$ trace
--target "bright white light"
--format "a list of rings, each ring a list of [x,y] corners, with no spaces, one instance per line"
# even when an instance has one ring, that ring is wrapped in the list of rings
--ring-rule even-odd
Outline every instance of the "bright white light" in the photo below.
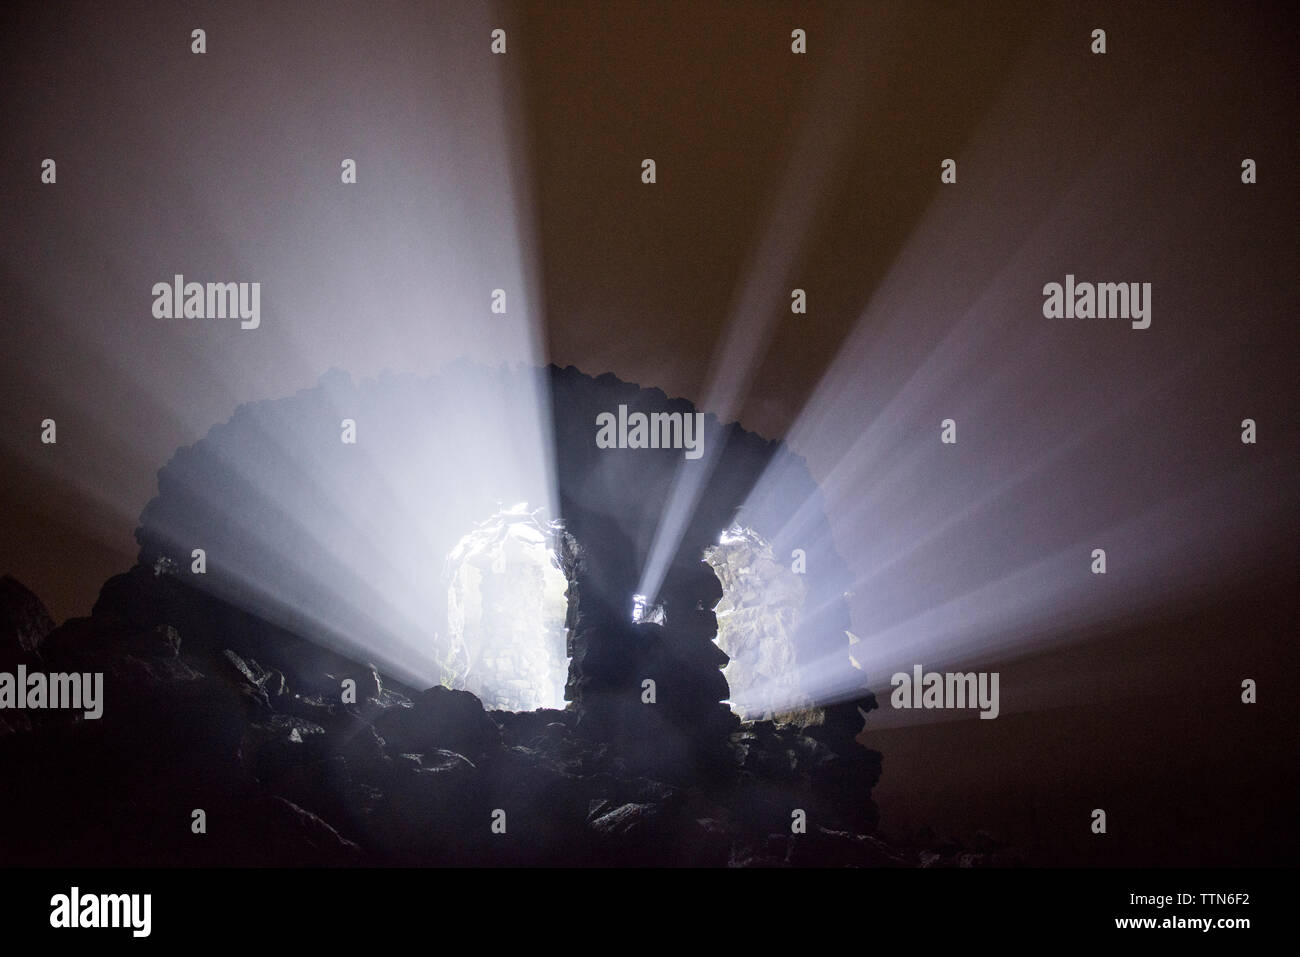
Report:
[[[663,604],[652,604],[645,595],[638,594],[633,596],[633,604],[632,619],[633,623],[644,623],[664,625],[666,620]]]
[[[438,641],[437,654],[443,685],[473,691],[489,709],[520,711],[562,707],[568,668],[565,631],[567,582],[558,565],[552,543],[556,528],[542,523],[537,511],[521,503],[488,518],[460,540],[447,560],[447,637]]]
[[[747,526],[733,525],[720,535],[718,546],[707,549],[704,558],[722,584],[723,594],[715,609],[718,623],[717,645],[732,659],[723,670],[730,689],[729,707],[744,718],[759,719],[812,705],[801,686],[804,676],[796,663],[796,637],[808,589],[803,580],[775,558],[771,544]]]

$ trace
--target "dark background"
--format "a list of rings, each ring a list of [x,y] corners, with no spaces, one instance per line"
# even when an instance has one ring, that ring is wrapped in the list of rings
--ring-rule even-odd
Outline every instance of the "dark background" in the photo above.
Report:
[[[0,567],[38,592],[58,620],[88,611],[104,578],[135,560],[132,532],[160,465],[246,401],[292,394],[335,365],[360,378],[386,369],[431,373],[453,359],[551,361],[662,388],[791,445],[823,484],[838,546],[855,573],[854,626],[871,650],[866,673],[878,691],[913,662],[1001,670],[1003,717],[936,722],[882,707],[865,738],[886,755],[878,798],[886,831],[926,826],[964,836],[985,826],[1045,863],[1271,863],[1294,860],[1296,529],[1296,28],[1287,4],[565,3],[498,5],[388,3],[6,4],[0,16],[2,239],[0,286],[0,455],[4,455]],[[262,328],[153,319],[149,287],[179,271],[196,280],[262,281]],[[1043,319],[1041,286],[1070,272],[1081,280],[1153,282],[1153,327],[1139,332],[1120,321]],[[1057,565],[1017,578],[1041,558],[1101,538],[1123,541],[1100,593],[1080,557],[1068,588]],[[960,453],[938,463],[938,421],[958,418]],[[502,285],[512,296],[508,319],[488,313],[488,291]],[[1102,839],[1086,830],[1091,808],[1107,808],[1112,830]],[[809,315],[789,314],[789,289],[808,289]],[[507,28],[508,55],[490,57],[488,32]],[[1260,682],[1260,704],[1239,704],[1241,678]],[[358,160],[358,185],[338,184],[341,158]],[[58,420],[59,445],[40,445],[39,422]],[[1238,442],[1244,416],[1259,422],[1259,445]],[[958,159],[958,185],[940,185],[939,162]],[[58,160],[58,185],[40,184],[40,160]],[[808,55],[790,54],[792,28],[808,31]],[[1107,29],[1108,53],[1088,52],[1093,27]],[[208,53],[188,52],[193,27],[207,30]],[[1239,181],[1245,156],[1260,164],[1256,186]],[[640,183],[642,158],[656,158],[658,183]]]

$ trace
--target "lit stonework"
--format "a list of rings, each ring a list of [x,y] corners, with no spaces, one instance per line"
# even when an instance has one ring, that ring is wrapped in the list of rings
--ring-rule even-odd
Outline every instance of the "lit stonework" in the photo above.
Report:
[[[798,685],[794,638],[808,589],[799,575],[775,559],[770,544],[749,528],[734,525],[722,534],[717,545],[706,549],[704,559],[715,570],[725,594],[715,609],[718,621],[717,645],[732,659],[723,671],[729,686],[733,709],[744,718],[762,718],[796,710],[808,702]]]
[[[476,693],[488,709],[523,711],[544,707],[563,707],[563,691],[567,674],[565,628],[567,582],[556,562],[552,545],[555,529],[543,523],[522,504],[492,516],[460,540],[448,559],[448,632],[439,650],[443,685]]]

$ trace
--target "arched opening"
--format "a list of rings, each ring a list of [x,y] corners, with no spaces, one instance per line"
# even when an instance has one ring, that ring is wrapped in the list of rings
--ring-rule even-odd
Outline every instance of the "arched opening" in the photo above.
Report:
[[[557,523],[544,521],[540,509],[532,510],[522,503],[488,517],[460,539],[448,557],[445,578],[447,590],[447,631],[437,653],[442,685],[474,692],[488,709],[518,711],[563,707],[568,667],[566,631],[567,581],[556,554],[557,537],[563,533]]]
[[[718,624],[716,643],[731,659],[722,671],[730,689],[730,707],[743,719],[790,718],[813,707],[800,684],[796,651],[796,636],[808,589],[801,576],[775,558],[771,544],[750,527],[734,524],[721,534],[717,544],[705,549],[703,560],[710,565],[722,585],[723,597],[714,609]]]

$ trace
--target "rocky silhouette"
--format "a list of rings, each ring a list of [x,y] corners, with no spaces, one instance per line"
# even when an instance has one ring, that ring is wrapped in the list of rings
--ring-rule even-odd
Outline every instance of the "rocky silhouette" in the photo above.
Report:
[[[571,368],[489,370],[463,365],[427,381],[388,376],[359,385],[338,373],[293,398],[250,405],[167,464],[141,521],[139,563],[105,583],[91,615],[54,625],[37,597],[11,578],[0,581],[0,653],[8,670],[104,674],[101,718],[66,709],[0,709],[0,757],[7,771],[0,848],[9,864],[142,865],[901,865],[925,863],[914,848],[893,847],[875,835],[876,811],[869,795],[881,772],[881,755],[856,741],[875,699],[867,692],[832,705],[744,720],[728,707],[727,656],[715,641],[723,584],[703,556],[739,520],[768,564],[798,539],[819,571],[805,580],[807,615],[774,624],[782,645],[769,659],[793,665],[835,654],[847,641],[843,568],[830,543],[815,486],[801,462],[781,446],[707,415],[704,442],[717,444],[717,458],[664,573],[653,617],[634,617],[628,602],[673,492],[682,455],[596,448],[597,413],[618,407],[694,413],[692,404],[606,376],[591,378]],[[555,570],[562,576],[568,665],[562,708],[487,710],[478,696],[421,672],[450,653],[437,627],[407,631],[411,609],[387,617],[373,600],[416,545],[403,536],[401,511],[420,490],[419,548],[445,559],[465,534],[524,488],[476,463],[473,448],[450,441],[471,425],[455,397],[482,395],[485,377],[497,388],[548,395],[560,515],[552,517]],[[760,641],[743,630],[762,610],[751,594],[731,634],[733,651]],[[446,616],[447,575],[426,581],[429,617]],[[339,443],[337,426],[345,416],[370,433],[354,450]],[[418,409],[455,455],[409,427]],[[203,575],[190,568],[196,542],[207,554]],[[728,575],[751,582],[734,551]],[[291,504],[282,491],[286,481],[299,483]],[[733,673],[761,673],[761,658]],[[411,655],[421,637],[436,647]]]

